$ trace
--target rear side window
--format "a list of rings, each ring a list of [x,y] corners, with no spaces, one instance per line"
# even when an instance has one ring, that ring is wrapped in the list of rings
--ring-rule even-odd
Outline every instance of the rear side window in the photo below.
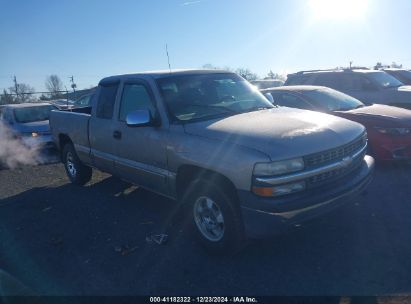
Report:
[[[307,102],[300,98],[290,94],[285,93],[277,95],[274,98],[275,104],[282,106],[294,108],[305,109],[310,109],[312,108]]]
[[[121,100],[119,119],[121,121],[125,121],[128,114],[131,112],[138,110],[147,110],[151,113],[152,117],[155,117],[155,109],[152,100],[148,91],[146,87],[142,84],[125,84]]]
[[[315,85],[318,85],[327,87],[335,89],[338,89],[340,86],[340,79],[339,79],[341,75],[333,73],[326,73],[322,74],[319,74],[316,78],[314,82]]]
[[[362,90],[365,85],[369,85],[372,83],[367,79],[361,75],[350,72],[344,73],[326,73],[318,75],[315,81],[315,85],[319,85],[331,88],[342,91],[358,91]]]
[[[116,95],[118,87],[118,83],[114,84],[113,84],[101,86],[101,88],[97,105],[96,113],[96,117],[106,119],[110,119],[113,117],[113,113]]]
[[[359,75],[354,73],[348,74],[349,73],[342,75],[340,82],[340,88],[341,90],[354,91],[359,91],[363,90],[363,88],[367,86],[372,85],[371,81],[370,81],[361,75]]]

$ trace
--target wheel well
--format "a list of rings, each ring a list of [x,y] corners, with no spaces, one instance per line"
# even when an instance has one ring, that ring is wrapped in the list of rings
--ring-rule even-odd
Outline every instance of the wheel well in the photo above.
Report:
[[[214,182],[217,186],[222,186],[226,194],[230,195],[230,197],[238,201],[238,198],[236,188],[232,182],[225,176],[221,174],[214,171],[195,166],[189,165],[184,165],[178,169],[177,173],[176,182],[176,186],[177,198],[180,199],[186,191],[192,181],[196,179],[203,179]]]
[[[69,143],[72,143],[71,139],[69,138],[70,137],[64,134],[60,134],[59,137],[59,144],[60,152],[60,156],[62,156],[62,152],[65,145]]]

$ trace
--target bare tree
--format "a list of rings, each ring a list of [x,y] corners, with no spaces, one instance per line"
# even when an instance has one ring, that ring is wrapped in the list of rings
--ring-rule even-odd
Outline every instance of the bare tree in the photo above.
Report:
[[[374,67],[375,71],[376,70],[383,68],[399,68],[399,69],[403,68],[403,65],[401,64],[397,64],[396,62],[392,62],[392,64],[391,65],[385,64],[380,63],[382,62],[377,62],[377,63]]]
[[[7,92],[4,88],[2,96],[1,94],[0,97],[0,105],[9,104],[17,103],[16,102],[16,98],[14,96]]]
[[[391,67],[394,68],[399,68],[399,69],[403,68],[403,65],[401,64],[397,64],[396,62],[392,62]]]
[[[59,91],[62,91],[63,89],[63,84],[60,78],[56,75],[51,75],[46,78],[46,80],[45,85],[47,90],[51,92],[50,95],[51,98],[57,98],[61,95]]]
[[[227,66],[223,67],[213,66],[215,65],[211,64],[207,63],[209,64],[205,64],[201,67],[204,69],[216,69],[223,70],[231,72],[234,72],[238,74],[247,80],[250,81],[258,79],[258,75],[254,73],[250,70],[247,68],[240,68],[234,69],[230,67]]]
[[[9,88],[9,92],[12,94],[15,94],[15,98],[14,101],[18,103],[31,102],[35,100],[33,92],[34,93],[35,93],[35,89],[29,85],[24,83],[18,83],[17,85]]]
[[[210,69],[221,70],[230,71],[234,71],[233,69],[227,66],[222,67],[216,66],[213,65],[208,63],[209,64],[205,64],[201,67],[204,69]]]
[[[375,66],[374,67],[375,70],[377,70],[381,68],[383,68],[383,64],[381,62],[377,62]]]
[[[205,64],[201,67],[204,69],[219,69],[219,68],[213,65],[208,63],[209,64]]]
[[[284,76],[285,75],[278,74],[280,73],[275,73],[271,70],[270,70],[266,77],[263,79],[276,79],[284,81],[286,80]]]
[[[254,73],[250,70],[246,68],[237,68],[235,72],[244,78],[249,81],[252,81],[258,79],[258,75]]]

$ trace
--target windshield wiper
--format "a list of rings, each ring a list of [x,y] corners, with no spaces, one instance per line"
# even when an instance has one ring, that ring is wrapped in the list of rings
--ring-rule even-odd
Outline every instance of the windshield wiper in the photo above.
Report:
[[[191,106],[193,107],[208,108],[222,110],[221,114],[226,113],[231,113],[238,114],[238,112],[229,108],[223,107],[222,106],[210,105],[192,104],[187,104],[186,106],[190,107]]]

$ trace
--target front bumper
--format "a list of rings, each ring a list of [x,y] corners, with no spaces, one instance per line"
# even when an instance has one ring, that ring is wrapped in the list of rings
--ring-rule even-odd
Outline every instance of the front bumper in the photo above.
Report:
[[[248,191],[239,191],[239,195],[242,213],[246,234],[250,237],[264,237],[274,235],[288,226],[303,222],[321,215],[339,206],[349,202],[363,191],[371,180],[374,167],[374,159],[366,154],[362,163],[355,176],[351,176],[347,179],[343,179],[316,189],[308,190],[300,193],[292,194],[286,197],[280,198],[265,198],[257,196]]]
[[[34,137],[28,136],[21,139],[23,144],[29,148],[31,149],[42,150],[55,149],[56,147],[53,141],[52,136],[53,135],[40,135],[36,137]]]

